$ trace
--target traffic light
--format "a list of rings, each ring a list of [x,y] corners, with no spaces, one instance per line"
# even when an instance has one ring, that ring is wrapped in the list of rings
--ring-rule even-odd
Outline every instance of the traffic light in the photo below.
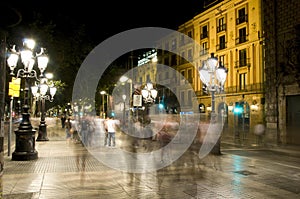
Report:
[[[235,104],[234,111],[233,109],[234,114],[240,114],[244,112],[244,107],[243,102],[236,102]]]

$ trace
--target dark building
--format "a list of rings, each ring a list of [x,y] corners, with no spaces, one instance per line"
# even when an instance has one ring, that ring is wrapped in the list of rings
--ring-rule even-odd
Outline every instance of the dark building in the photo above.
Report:
[[[265,63],[265,76],[266,80],[265,101],[265,117],[267,129],[266,139],[267,139],[266,143],[281,144],[300,144],[300,74],[300,68],[299,64],[300,54],[299,46],[300,38],[300,16],[299,12],[300,8],[300,1],[294,0],[287,1],[285,0],[264,0],[262,4],[263,21],[264,31],[261,35],[263,38],[263,42],[265,53],[264,57]]]

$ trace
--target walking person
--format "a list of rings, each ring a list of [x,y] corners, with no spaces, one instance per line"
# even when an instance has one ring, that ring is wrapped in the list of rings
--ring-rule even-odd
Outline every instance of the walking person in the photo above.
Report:
[[[108,118],[106,118],[103,122],[105,136],[104,139],[104,146],[108,146],[108,133],[107,124]]]
[[[83,146],[87,146],[88,144],[88,134],[89,130],[88,129],[89,123],[88,119],[86,115],[84,115],[81,120],[80,123],[79,127],[80,129],[80,135],[81,141],[83,145]]]
[[[61,122],[62,128],[65,128],[66,117],[64,113],[61,117]]]
[[[71,131],[70,131],[72,127],[72,124],[69,117],[65,122],[65,126],[66,138],[67,142],[70,142],[71,138],[72,134],[71,136]]]
[[[121,123],[117,120],[115,120],[113,116],[110,116],[106,122],[108,134],[108,146],[111,147],[115,147],[116,145],[115,136],[117,126]]]

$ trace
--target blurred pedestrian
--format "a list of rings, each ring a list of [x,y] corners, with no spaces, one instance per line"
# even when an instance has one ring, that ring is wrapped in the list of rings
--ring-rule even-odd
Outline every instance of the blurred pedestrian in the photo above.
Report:
[[[67,142],[69,142],[71,138],[72,134],[71,136],[71,133],[72,124],[69,117],[64,123],[65,125],[66,138]]]
[[[264,134],[265,132],[265,126],[262,124],[256,124],[254,127],[254,134],[259,136]]]
[[[94,136],[95,134],[96,124],[93,117],[88,117],[88,129],[87,142],[87,146],[91,147],[92,145],[93,147]]]
[[[80,131],[80,135],[79,133],[81,140],[82,144],[85,145],[87,144],[87,140],[88,128],[88,121],[86,117],[87,116],[83,116],[81,120],[80,121],[79,127]]]
[[[65,128],[66,117],[64,113],[61,117],[61,124],[62,128]]]
[[[115,120],[113,116],[109,116],[107,121],[106,122],[108,134],[108,146],[110,147],[114,147],[116,146],[116,142],[115,138],[116,130],[120,124],[121,123],[117,120]]]
[[[92,145],[93,137],[95,130],[95,124],[92,118],[88,117],[89,116],[85,116],[81,119],[80,126],[80,134],[81,140],[83,145],[87,146],[91,146]]]
[[[108,118],[107,118],[103,121],[104,131],[105,136],[104,139],[104,146],[108,146],[108,129],[107,124]]]
[[[265,133],[265,125],[263,124],[256,124],[254,127],[254,134],[257,136],[256,139],[257,144],[259,145],[263,144],[263,136]]]

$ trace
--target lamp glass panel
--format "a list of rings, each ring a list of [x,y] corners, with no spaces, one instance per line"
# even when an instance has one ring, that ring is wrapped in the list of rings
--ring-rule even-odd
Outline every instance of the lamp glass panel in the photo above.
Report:
[[[142,96],[145,98],[147,98],[149,95],[149,91],[144,89],[140,92],[142,92]]]
[[[217,59],[215,58],[209,58],[207,61],[208,69],[211,71],[215,71],[218,67],[219,64]]]
[[[220,85],[224,85],[224,84],[226,80],[227,74],[224,68],[219,68],[216,70],[216,74],[217,80],[222,84]]]
[[[47,56],[40,56],[37,58],[38,62],[38,67],[42,73],[46,68],[49,60],[49,58]]]
[[[209,70],[202,69],[198,72],[200,73],[200,78],[203,83],[207,85],[209,84],[210,80],[210,75],[208,71]]]
[[[33,58],[31,58],[28,63],[27,71],[30,73],[32,71],[35,61]]]
[[[52,97],[56,94],[57,88],[55,87],[50,87],[50,94]]]
[[[12,71],[16,66],[19,58],[19,57],[16,53],[11,53],[13,54],[10,54],[9,58],[7,60],[8,65]]]
[[[151,93],[152,98],[156,98],[157,96],[157,92],[158,94],[157,90],[153,89],[152,88]]]
[[[41,95],[46,95],[48,89],[48,85],[46,84],[40,84],[40,91]]]
[[[36,96],[36,95],[38,91],[38,86],[32,86],[31,89],[33,95]]]
[[[31,50],[22,50],[21,53],[21,59],[25,66],[26,68],[27,66],[30,61],[31,58],[32,60],[33,54]]]

